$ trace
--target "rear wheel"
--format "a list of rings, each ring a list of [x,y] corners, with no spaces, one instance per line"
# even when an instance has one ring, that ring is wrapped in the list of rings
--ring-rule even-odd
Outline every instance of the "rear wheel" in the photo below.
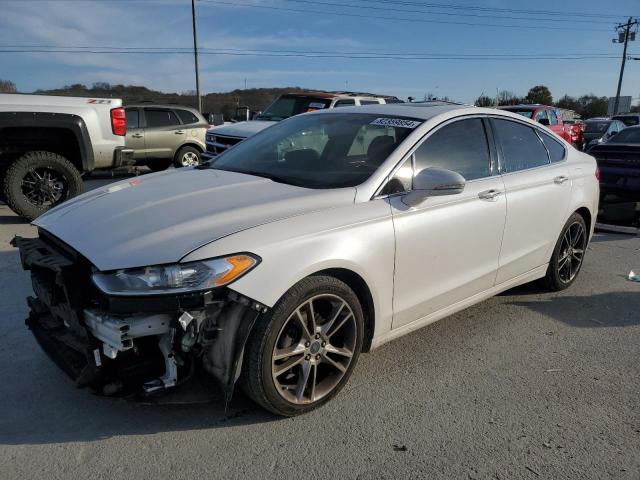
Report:
[[[575,212],[566,223],[558,239],[545,276],[543,280],[545,284],[550,290],[557,291],[566,289],[575,281],[581,269],[587,245],[588,237],[588,231],[584,218]]]
[[[289,290],[269,313],[260,319],[248,342],[241,382],[245,391],[252,399],[265,408],[279,415],[292,416],[317,408],[337,394],[347,381],[356,363],[362,344],[363,320],[362,309],[354,292],[345,284],[336,278],[324,276],[313,276],[303,280]]]
[[[177,154],[175,159],[174,166],[177,168],[183,167],[196,166],[200,164],[200,151],[194,147],[189,146],[185,146],[180,149]]]
[[[34,219],[51,208],[80,193],[84,190],[84,186],[81,174],[71,162],[62,156],[47,151],[32,151],[24,154],[10,165],[4,177],[3,188],[4,196],[9,207],[18,214],[30,220]]]

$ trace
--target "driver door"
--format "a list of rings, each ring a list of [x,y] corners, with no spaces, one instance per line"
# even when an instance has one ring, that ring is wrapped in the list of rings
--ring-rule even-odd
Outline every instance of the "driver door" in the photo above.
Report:
[[[506,215],[506,205],[503,182],[492,162],[494,148],[489,145],[485,121],[479,117],[450,122],[440,127],[420,144],[414,154],[396,173],[389,183],[410,190],[411,174],[428,167],[446,168],[462,174],[467,181],[462,194],[429,197],[416,207],[409,207],[402,202],[403,192],[389,196],[396,239],[393,329],[412,322],[494,287]]]

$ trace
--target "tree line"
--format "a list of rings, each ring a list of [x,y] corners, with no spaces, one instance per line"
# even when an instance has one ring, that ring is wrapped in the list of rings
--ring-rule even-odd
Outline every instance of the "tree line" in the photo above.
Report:
[[[554,100],[549,88],[543,85],[539,85],[531,88],[525,96],[521,97],[509,91],[499,91],[496,97],[491,97],[481,94],[475,102],[475,106],[488,107],[499,105],[540,104],[554,106],[560,108],[574,111],[584,119],[596,117],[606,116],[608,107],[608,97],[604,96],[597,96],[593,94],[586,94],[579,97],[574,97],[566,94],[554,102]],[[635,106],[630,110],[634,112],[640,111],[640,106]]]

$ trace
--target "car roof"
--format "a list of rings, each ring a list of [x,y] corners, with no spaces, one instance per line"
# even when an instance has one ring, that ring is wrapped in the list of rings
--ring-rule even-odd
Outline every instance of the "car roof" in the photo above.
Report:
[[[522,110],[531,110],[531,111],[539,109],[551,109],[556,108],[548,105],[538,104],[521,104],[517,105],[504,105],[496,107],[497,108],[503,110],[515,109]]]
[[[429,102],[417,103],[402,103],[380,104],[361,106],[356,106],[342,107],[338,109],[332,109],[318,110],[311,114],[362,113],[386,115],[392,115],[427,120],[436,116],[453,110],[475,108],[477,108],[469,105],[453,104],[445,102]]]
[[[343,91],[309,91],[307,92],[288,92],[282,95],[285,96],[292,96],[309,97],[323,99],[366,97],[388,99],[398,100],[398,98],[394,96],[374,94],[374,93]]]
[[[130,104],[124,105],[124,108],[157,108],[176,109],[187,110],[194,113],[200,114],[196,109],[189,107],[177,104],[165,104],[143,103],[138,103],[134,104]]]

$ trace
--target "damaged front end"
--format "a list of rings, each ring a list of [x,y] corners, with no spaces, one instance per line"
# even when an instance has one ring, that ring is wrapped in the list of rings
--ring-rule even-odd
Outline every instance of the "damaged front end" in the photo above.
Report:
[[[72,248],[44,230],[40,230],[38,238],[30,239],[15,237],[11,244],[19,249],[23,268],[30,271],[35,296],[27,298],[30,310],[26,323],[43,349],[74,381],[78,387],[90,387],[98,393],[106,395],[157,394],[187,381],[201,367],[223,387],[226,403],[230,400],[235,383],[240,373],[245,343],[258,316],[267,311],[267,307],[223,287],[200,292],[141,297],[108,295],[97,289],[91,280],[93,267],[89,261]]]

